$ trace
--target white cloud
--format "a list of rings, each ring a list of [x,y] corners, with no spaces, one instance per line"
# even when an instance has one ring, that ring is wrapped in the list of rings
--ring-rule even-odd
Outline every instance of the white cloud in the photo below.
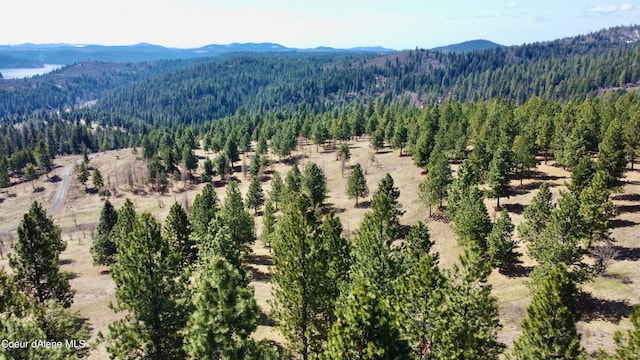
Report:
[[[507,6],[510,8],[513,8],[519,5],[517,2],[513,1],[514,2],[510,2]]]
[[[634,9],[634,6],[632,4],[626,3],[620,7],[620,11],[628,11]]]
[[[634,5],[627,3],[626,3],[619,6],[615,5],[603,6],[598,6],[590,9],[591,12],[601,13],[605,13],[622,12],[629,11],[634,9]]]

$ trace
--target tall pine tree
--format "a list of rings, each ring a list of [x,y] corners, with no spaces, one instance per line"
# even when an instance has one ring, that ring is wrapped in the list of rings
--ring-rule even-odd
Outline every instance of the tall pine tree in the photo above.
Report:
[[[112,231],[118,221],[117,212],[108,199],[104,203],[96,230],[96,234],[90,249],[93,259],[94,265],[109,265],[113,262],[113,258],[117,252],[117,248]]]
[[[65,250],[67,244],[62,241],[60,228],[54,224],[52,220],[48,218],[45,211],[39,203],[35,201],[23,218],[17,230],[18,239],[13,248],[14,252],[9,258],[9,263],[13,271],[18,288],[28,296],[42,305],[50,300],[56,300],[65,307],[69,307],[73,301],[74,292],[70,286],[68,273],[60,271],[59,258],[60,253]]]
[[[111,268],[111,273],[116,286],[116,304],[112,306],[115,311],[127,312],[121,319],[109,325],[109,343],[107,347],[110,356],[120,358],[145,358],[152,359],[185,358],[182,346],[183,338],[180,330],[185,327],[187,316],[184,301],[186,279],[182,278],[178,254],[172,248],[168,240],[161,235],[161,227],[149,213],[143,213],[136,221],[132,231],[125,240],[118,243],[118,253],[115,261]]]
[[[576,307],[576,286],[570,277],[564,264],[557,264],[542,280],[533,296],[533,300],[527,309],[527,315],[522,322],[522,332],[520,336],[514,343],[513,355],[517,359],[527,360],[532,359],[577,359],[585,354],[580,346],[580,336],[577,332],[576,325],[578,318]]]

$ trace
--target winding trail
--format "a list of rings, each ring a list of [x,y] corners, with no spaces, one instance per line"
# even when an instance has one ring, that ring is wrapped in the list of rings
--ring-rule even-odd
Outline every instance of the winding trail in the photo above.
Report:
[[[75,163],[66,165],[66,166],[61,173],[61,180],[57,190],[50,206],[46,213],[49,217],[54,215],[58,213],[64,203],[65,198],[67,190],[69,186],[71,174]]]
[[[50,217],[58,213],[61,209],[66,197],[66,194],[70,184],[73,168],[76,162],[66,165],[60,174],[61,180],[58,185],[58,187],[50,205],[46,213],[47,216]],[[10,232],[16,230],[18,226],[18,222],[4,227],[0,227],[0,234]]]

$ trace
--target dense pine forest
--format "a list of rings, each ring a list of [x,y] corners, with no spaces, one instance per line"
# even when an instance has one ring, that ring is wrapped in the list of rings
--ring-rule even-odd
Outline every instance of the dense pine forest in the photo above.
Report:
[[[587,313],[583,286],[606,274],[614,258],[615,195],[623,192],[640,150],[640,45],[637,27],[620,27],[567,39],[463,53],[450,53],[418,49],[393,53],[237,53],[212,58],[123,64],[82,62],[27,80],[0,80],[0,208],[13,200],[14,186],[50,176],[57,158],[82,154],[73,166],[74,177],[83,185],[87,195],[105,199],[89,246],[94,265],[105,267],[115,286],[112,310],[120,315],[105,332],[92,337],[89,323],[72,307],[75,291],[70,284],[71,274],[60,269],[60,254],[67,248],[59,227],[36,200],[20,220],[6,266],[0,268],[0,339],[16,339],[0,351],[5,358],[82,358],[92,355],[86,344],[103,344],[110,358],[161,359],[551,359],[630,359],[640,357],[640,307],[628,311],[631,326],[614,334],[614,348],[587,353],[576,325]],[[367,181],[367,164],[348,164],[354,145],[369,147],[371,161],[389,150],[423,170],[417,193],[428,217],[415,223],[404,223],[400,188],[388,172],[376,185]],[[525,277],[530,300],[513,344],[505,345],[497,335],[503,326],[489,276],[496,272],[509,278]],[[334,204],[328,202],[328,174],[314,161],[299,166],[305,147],[334,154],[349,182],[343,191],[358,209],[367,209],[357,230],[347,229]],[[175,201],[162,221],[127,198],[119,209],[110,198],[170,194],[178,183],[201,188],[193,201]],[[126,147],[144,163],[143,173],[126,172],[124,185],[102,175],[91,156]],[[256,260],[255,244],[267,247],[272,293],[268,315],[257,305],[250,262]],[[455,235],[450,245],[461,249],[457,263],[444,267],[426,220],[450,225]],[[552,196],[553,179],[543,177],[537,166],[547,163],[570,173],[570,179]],[[517,225],[503,200],[520,191],[534,191],[536,196],[518,212]],[[284,342],[256,336],[259,323],[276,328]],[[19,344],[40,339],[55,345],[39,348]],[[275,163],[287,165],[287,173],[272,170]],[[244,195],[237,183],[248,182]],[[535,178],[534,189],[522,184]],[[523,266],[524,256],[536,266]],[[215,189],[225,189],[222,201]]]

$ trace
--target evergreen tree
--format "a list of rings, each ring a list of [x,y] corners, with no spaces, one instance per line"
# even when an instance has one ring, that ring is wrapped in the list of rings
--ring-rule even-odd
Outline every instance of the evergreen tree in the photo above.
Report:
[[[189,219],[191,224],[192,233],[196,241],[201,240],[205,235],[210,222],[214,219],[219,210],[219,200],[214,188],[211,184],[206,184],[201,193],[195,196],[191,209],[191,214]]]
[[[272,200],[268,200],[265,205],[262,221],[262,229],[261,238],[264,245],[271,250],[271,245],[276,222],[275,211]]]
[[[13,248],[14,253],[9,255],[9,263],[12,269],[17,286],[25,294],[39,303],[43,304],[51,300],[56,300],[66,308],[72,304],[75,291],[71,289],[69,281],[69,274],[59,270],[59,255],[66,248],[66,244],[62,241],[60,228],[54,225],[53,221],[46,216],[46,212],[36,200],[23,218],[17,230],[18,239]]]
[[[583,246],[582,242],[585,238],[585,225],[584,220],[580,214],[580,201],[572,192],[564,192],[550,215],[548,223],[542,232],[536,235],[528,245],[528,253],[533,259],[537,260],[539,264],[534,270],[531,275],[535,283],[541,279],[558,263],[563,263],[568,266],[574,266],[574,275],[578,278],[586,279],[591,270],[587,265],[580,262],[588,248]]]
[[[79,182],[86,187],[86,182],[87,182],[89,178],[89,174],[87,166],[85,162],[81,162],[81,163],[76,164],[75,169],[76,177]]]
[[[557,264],[544,278],[535,292],[531,303],[527,309],[527,315],[522,322],[522,333],[514,343],[513,355],[518,359],[575,359],[583,357],[584,353],[580,346],[580,336],[576,330],[576,324],[578,317],[576,310],[576,287],[563,264]]]
[[[419,185],[419,198],[429,206],[429,215],[431,215],[431,205],[438,203],[441,208],[442,206],[442,200],[447,196],[447,189],[452,181],[451,170],[444,152],[440,151],[434,151],[432,153],[427,167],[428,171],[427,175]]]
[[[327,190],[326,178],[321,168],[316,163],[308,163],[304,170],[304,174],[302,177],[302,185],[303,191],[307,193],[311,199],[314,205],[320,205],[323,203],[326,196]]]
[[[327,250],[322,241],[322,232],[319,217],[319,212],[307,195],[303,194],[294,199],[285,207],[276,227],[273,246],[273,257],[274,267],[272,277],[275,287],[274,291],[273,310],[282,332],[292,345],[293,349],[306,360],[320,349],[322,341],[326,339],[327,333],[334,310],[330,303],[335,301],[335,295],[326,291],[329,281],[333,280],[328,275],[328,259]]]
[[[423,131],[418,138],[415,146],[413,150],[413,159],[415,165],[421,168],[425,168],[427,165],[431,155],[434,145],[434,141],[433,136],[430,131]]]
[[[297,165],[298,164],[294,164],[291,169],[287,173],[284,183],[286,184],[286,189],[289,194],[299,194],[302,189],[302,175]]]
[[[400,331],[396,325],[397,321],[388,302],[376,287],[363,279],[349,292],[344,303],[336,309],[337,320],[330,331],[324,356],[327,359],[411,359],[411,350],[409,345],[402,337]]]
[[[214,257],[207,260],[199,272],[196,290],[192,300],[194,309],[184,330],[184,349],[189,356],[195,359],[219,358],[224,359],[275,359],[277,354],[276,350],[264,343],[257,343],[251,338],[252,334],[256,329],[259,316],[259,310],[254,297],[253,288],[249,287],[247,279],[233,266],[222,257]]]
[[[191,148],[185,146],[182,155],[182,161],[186,170],[190,173],[198,168],[198,159]],[[165,166],[171,166],[171,164],[165,164]]]
[[[447,208],[446,212],[449,218],[454,218],[459,207],[459,205],[464,195],[472,186],[477,185],[477,177],[473,169],[472,163],[468,160],[464,160],[457,171],[457,175],[453,180],[448,190],[447,199]]]
[[[195,263],[197,259],[197,244],[191,236],[192,229],[188,217],[181,204],[176,201],[171,207],[168,214],[163,228],[165,237],[166,237],[173,249],[178,254],[180,267],[185,268]]]
[[[621,179],[626,168],[626,163],[625,146],[622,128],[619,121],[613,121],[609,126],[603,139],[598,148],[598,160],[596,164],[597,170],[608,176],[607,183],[610,186],[614,184]]]
[[[571,174],[571,182],[568,186],[571,191],[578,195],[581,193],[584,188],[586,188],[595,174],[596,170],[594,164],[591,160],[589,155],[584,155],[579,161],[572,169]]]
[[[104,181],[100,171],[97,169],[96,168],[93,172],[92,177],[92,183],[95,189],[100,190],[104,185]]]
[[[134,204],[127,198],[124,203],[122,207],[118,210],[117,217],[117,221],[114,227],[111,232],[113,241],[116,245],[116,254],[121,248],[120,242],[127,240],[130,232],[132,232],[137,216],[134,208]]]
[[[502,350],[497,341],[497,333],[501,326],[498,317],[497,299],[491,295],[491,285],[486,284],[488,275],[492,272],[490,264],[483,256],[481,248],[474,242],[467,243],[460,257],[461,267],[460,269],[455,264],[451,275],[451,284],[446,301],[451,310],[447,314],[448,326],[438,340],[443,359],[495,359]]]
[[[280,210],[278,206],[284,195],[285,187],[279,172],[275,172],[272,176],[271,183],[271,190],[269,193],[270,200],[274,203],[276,211]]]
[[[356,198],[356,207],[358,206],[358,202],[359,198],[363,198],[369,195],[369,189],[367,185],[366,180],[361,167],[359,163],[356,163],[353,167],[349,178],[347,182],[347,194],[349,199]]]
[[[237,145],[235,141],[231,138],[229,138],[225,144],[224,151],[227,157],[230,164],[230,167],[233,168],[234,161],[235,162],[240,160],[239,155],[239,150]]]
[[[26,181],[30,181],[33,189],[35,190],[35,187],[33,182],[38,176],[36,172],[36,170],[32,163],[28,163],[25,168],[24,173],[24,177]]]
[[[489,170],[487,174],[487,182],[491,190],[489,196],[497,199],[497,207],[500,208],[500,197],[508,196],[510,187],[509,183],[510,161],[510,152],[508,149],[498,148],[495,153],[489,165]]]
[[[630,316],[630,321],[634,328],[627,330],[626,334],[624,334],[620,331],[616,331],[614,335],[614,340],[617,346],[614,355],[609,358],[613,359],[626,360],[631,360],[640,358],[640,306],[636,306]]]
[[[402,150],[406,145],[408,138],[408,132],[407,128],[401,120],[395,127],[393,135],[392,142],[394,148],[399,148],[400,152],[400,156],[402,156]]]
[[[104,202],[99,221],[97,225],[95,237],[91,246],[90,251],[92,255],[94,265],[110,265],[113,261],[114,256],[117,252],[117,248],[112,231],[116,224],[117,224],[118,216],[117,212],[108,199]]]
[[[418,222],[417,224],[412,225],[407,235],[399,249],[399,256],[401,265],[401,273],[405,274],[411,272],[413,268],[420,260],[424,256],[428,255],[434,243],[430,238],[429,228],[423,222]],[[437,255],[435,255],[433,259],[437,261]]]
[[[252,178],[257,177],[260,173],[260,172],[262,165],[262,158],[259,153],[256,153],[252,159],[250,164],[249,167],[249,174],[250,174]]]
[[[553,209],[552,198],[548,183],[545,182],[541,184],[538,192],[531,201],[530,205],[525,208],[522,221],[518,226],[518,232],[520,239],[526,242],[531,242],[539,234],[543,232],[550,218]]]
[[[440,270],[438,266],[437,257],[428,254],[413,260],[417,262],[411,266],[411,270],[402,277],[394,298],[396,303],[394,307],[399,310],[398,314],[402,325],[417,358],[422,359],[430,359],[447,358],[447,354],[441,346],[440,339],[443,333],[446,333],[448,326],[447,322],[448,308],[445,303],[450,285],[446,276]]]
[[[254,176],[251,181],[249,185],[248,191],[246,195],[245,203],[246,207],[254,210],[254,214],[257,213],[258,209],[263,205],[265,200],[264,197],[264,192],[262,188],[260,180],[255,176]]]
[[[35,150],[35,156],[39,167],[47,174],[53,169],[53,165],[52,158],[46,144],[44,140],[40,140],[37,144]]]
[[[513,148],[514,162],[517,168],[520,180],[520,186],[523,182],[523,179],[530,168],[534,167],[536,164],[535,154],[534,141],[524,136],[519,135],[514,138]]]
[[[507,210],[506,209],[501,211],[500,215],[497,220],[487,238],[487,255],[493,266],[498,268],[502,272],[506,271],[514,267],[517,263],[518,257],[514,250],[517,247],[513,237],[514,226]]]
[[[381,182],[372,199],[372,211],[366,213],[357,234],[353,251],[353,263],[351,269],[352,282],[356,283],[362,279],[367,279],[385,295],[390,294],[393,283],[399,275],[399,267],[397,259],[392,256],[392,243],[398,239],[400,226],[399,219],[401,213],[399,209],[400,205],[397,201],[399,194],[399,190],[395,188],[392,177],[388,174]]]
[[[225,175],[233,173],[232,172],[232,168],[231,168],[228,156],[224,153],[220,153],[214,160],[214,163],[216,172],[220,177],[220,181],[224,180]]]
[[[241,194],[237,182],[232,181],[227,188],[224,203],[220,210],[220,218],[224,224],[228,226],[231,238],[234,242],[237,249],[245,256],[252,252],[251,245],[255,242],[254,223],[254,218],[249,212],[245,210]]]
[[[7,187],[11,185],[11,183],[9,175],[9,168],[6,157],[4,154],[0,153],[0,189]]]
[[[463,195],[459,203],[454,219],[454,230],[457,235],[458,243],[463,246],[471,242],[476,243],[483,252],[487,250],[486,239],[491,230],[491,223],[489,215],[485,205],[482,192],[475,187],[471,187]]]
[[[598,171],[585,189],[580,194],[580,203],[579,214],[584,222],[586,234],[586,247],[590,248],[592,244],[610,239],[609,235],[610,221],[616,214],[615,206],[609,198],[610,192],[607,187],[607,183],[608,175]]]
[[[186,279],[181,278],[178,253],[174,251],[166,238],[162,237],[160,226],[149,213],[143,213],[135,223],[133,230],[125,240],[118,244],[118,253],[115,261],[111,268],[111,273],[116,286],[115,296],[118,303],[112,307],[116,311],[123,311],[127,313],[121,319],[109,325],[109,343],[107,350],[111,357],[124,358],[147,358],[152,359],[185,358],[182,346],[183,339],[180,330],[185,327],[187,316],[184,301]]]

